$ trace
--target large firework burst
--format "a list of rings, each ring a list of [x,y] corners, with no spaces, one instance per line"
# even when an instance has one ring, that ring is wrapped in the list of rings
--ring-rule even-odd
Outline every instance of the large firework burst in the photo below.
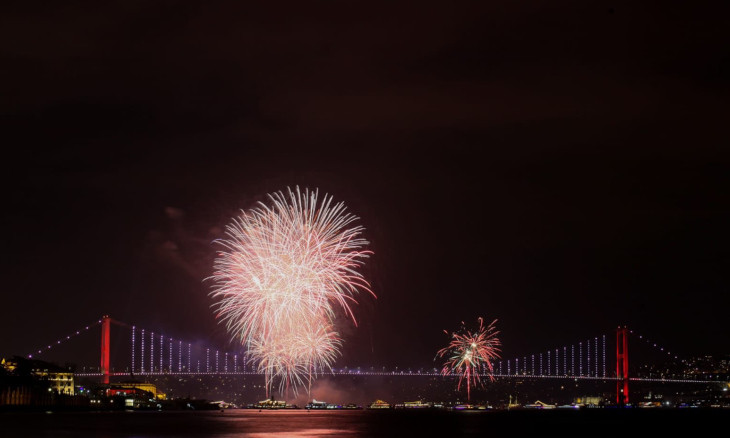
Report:
[[[297,188],[268,195],[269,203],[259,203],[257,207],[243,212],[226,227],[226,238],[215,241],[223,247],[215,261],[212,279],[215,283],[211,296],[215,299],[216,315],[224,321],[229,332],[248,348],[249,356],[265,374],[267,391],[271,389],[274,380],[279,380],[281,389],[291,387],[294,391],[307,380],[309,385],[318,373],[328,369],[340,353],[341,339],[333,327],[335,308],[339,306],[356,325],[351,305],[356,303],[355,296],[361,289],[373,294],[367,281],[358,270],[371,253],[363,248],[369,243],[361,237],[364,228],[353,224],[359,218],[347,212],[343,203],[334,203],[331,196],[326,195],[319,200],[317,191],[301,190]]]
[[[462,321],[460,330],[451,334],[451,340],[448,346],[438,351],[437,357],[446,358],[442,371],[442,375],[459,374],[457,390],[460,390],[462,383],[466,381],[467,391],[467,399],[470,400],[470,387],[481,383],[481,375],[486,374],[493,381],[493,361],[499,357],[501,343],[497,336],[499,332],[495,329],[496,319],[485,328],[483,318],[479,317],[479,329],[471,332]],[[444,331],[447,335],[449,332]]]

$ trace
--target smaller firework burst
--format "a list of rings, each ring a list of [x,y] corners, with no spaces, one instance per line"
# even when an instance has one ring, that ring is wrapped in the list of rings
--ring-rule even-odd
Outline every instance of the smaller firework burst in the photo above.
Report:
[[[463,321],[459,331],[450,334],[451,340],[448,346],[438,351],[437,357],[446,359],[442,371],[443,375],[455,374],[459,376],[457,391],[465,381],[467,389],[467,399],[470,400],[470,391],[472,386],[480,385],[482,375],[488,376],[490,380],[494,380],[493,373],[493,361],[499,358],[501,343],[497,336],[499,332],[495,328],[496,319],[485,328],[483,318],[479,317],[479,330],[472,331],[466,327]],[[443,331],[448,335],[448,331]]]

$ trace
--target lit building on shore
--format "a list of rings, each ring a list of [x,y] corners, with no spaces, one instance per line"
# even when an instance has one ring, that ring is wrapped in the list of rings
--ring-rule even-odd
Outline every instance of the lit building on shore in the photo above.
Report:
[[[147,393],[151,394],[152,398],[159,400],[166,400],[166,393],[158,392],[156,385],[152,383],[136,382],[122,382],[120,383],[111,383],[106,390],[105,395],[109,397],[120,396],[130,396],[135,395],[142,396]]]
[[[66,395],[74,395],[74,376],[72,371],[65,369],[54,364],[43,361],[15,357],[11,359],[3,359],[0,362],[5,371],[11,374],[20,374],[27,375],[39,381],[47,382],[49,386],[49,392]]]

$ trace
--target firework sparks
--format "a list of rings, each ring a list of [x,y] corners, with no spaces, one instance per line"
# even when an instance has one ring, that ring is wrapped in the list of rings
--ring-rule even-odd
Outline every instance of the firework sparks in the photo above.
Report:
[[[496,319],[485,328],[483,318],[479,317],[479,329],[474,332],[466,328],[463,322],[460,330],[451,334],[451,340],[448,346],[438,351],[437,357],[447,358],[442,370],[442,375],[459,374],[457,390],[460,390],[462,383],[466,383],[468,400],[470,400],[470,388],[481,383],[481,375],[486,374],[493,381],[493,361],[499,357],[501,343],[497,336],[499,332],[495,329]]]
[[[356,324],[351,305],[356,304],[355,295],[363,290],[375,296],[366,280],[358,270],[372,252],[362,249],[369,243],[361,237],[363,227],[354,225],[357,217],[347,212],[343,203],[333,203],[332,197],[326,195],[318,201],[318,191],[301,190],[297,189],[269,194],[269,204],[261,203],[254,209],[244,212],[226,227],[226,238],[216,241],[223,247],[214,264],[215,272],[211,278],[215,283],[212,294],[217,315],[224,322],[229,332],[248,348],[251,359],[266,375],[267,393],[275,379],[280,380],[280,389],[291,387],[294,391],[306,380],[310,386],[317,373],[329,369],[339,353],[342,341],[333,326],[336,306],[342,308],[345,314]]]

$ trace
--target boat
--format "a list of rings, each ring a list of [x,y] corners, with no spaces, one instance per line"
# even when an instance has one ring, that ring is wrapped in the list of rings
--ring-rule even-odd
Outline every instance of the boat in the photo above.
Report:
[[[318,401],[315,399],[313,399],[312,402],[308,403],[305,408],[308,409],[327,409],[328,407],[328,403],[323,401]]]
[[[391,405],[388,403],[382,400],[377,399],[366,407],[369,409],[390,409]]]
[[[549,404],[539,401],[534,402],[536,403],[528,404],[524,405],[524,408],[529,409],[555,409],[557,405],[553,404]]]
[[[403,403],[403,407],[407,409],[417,409],[430,408],[433,406],[432,403],[425,402],[420,400],[416,401],[406,402]]]
[[[284,401],[279,401],[271,398],[259,402],[250,406],[250,408],[259,409],[289,409],[294,408],[294,405],[289,405]]]

